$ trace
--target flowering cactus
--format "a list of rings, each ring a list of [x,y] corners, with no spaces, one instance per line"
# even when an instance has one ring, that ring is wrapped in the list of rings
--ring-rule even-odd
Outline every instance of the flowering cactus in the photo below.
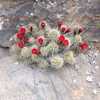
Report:
[[[69,52],[65,52],[64,55],[64,59],[65,63],[74,64],[75,63],[75,59],[74,54],[72,51],[67,51]]]
[[[51,40],[56,40],[56,37],[61,33],[56,29],[51,29],[50,32],[47,33],[48,38]]]
[[[89,43],[87,39],[87,41],[82,37],[84,33],[82,32],[84,32],[83,28],[79,28],[72,29],[68,27],[70,26],[65,25],[63,21],[59,22],[58,23],[57,27],[53,28],[51,28],[45,20],[41,20],[38,25],[31,23],[31,24],[29,23],[28,25],[19,27],[19,28],[17,32],[12,38],[14,39],[14,43],[11,48],[11,51],[12,53],[17,55],[17,59],[20,59],[20,61],[25,61],[25,62],[30,64],[30,63],[35,65],[41,68],[47,68],[49,67],[58,69],[63,67],[65,63],[74,64],[75,62],[75,56],[74,58],[75,52],[73,51],[77,49],[76,48],[81,52],[88,50],[89,46]],[[72,32],[74,33],[71,33]]]
[[[53,56],[50,61],[52,67],[58,69],[63,67],[64,63],[63,57],[62,59],[60,56]]]
[[[31,56],[31,49],[27,47],[24,47],[21,51],[21,55],[22,57],[27,58]]]

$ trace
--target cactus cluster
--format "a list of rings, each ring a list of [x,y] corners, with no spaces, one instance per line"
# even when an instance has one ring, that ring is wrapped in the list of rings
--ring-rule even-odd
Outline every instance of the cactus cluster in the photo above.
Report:
[[[19,27],[15,35],[11,37],[13,42],[10,51],[11,49],[12,54],[15,54],[17,58],[18,61],[26,62],[26,63],[35,65],[36,66],[42,68],[47,68],[49,67],[58,69],[62,67],[67,63],[71,64],[75,64],[75,61],[76,51],[78,51],[78,54],[84,52],[85,52],[90,48],[90,42],[84,38],[83,38],[85,30],[84,32],[84,29],[81,27],[80,27],[73,29],[65,24],[63,23],[58,23],[56,27],[52,28],[49,25],[45,20],[41,20],[43,21],[40,21],[38,25],[37,25],[33,23],[23,26],[19,26]]]

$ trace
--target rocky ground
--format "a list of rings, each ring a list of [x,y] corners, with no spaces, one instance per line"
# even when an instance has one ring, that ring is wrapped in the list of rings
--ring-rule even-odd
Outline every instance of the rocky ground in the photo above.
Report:
[[[3,100],[47,100],[99,100],[100,98],[100,54],[96,51],[93,50],[88,52],[86,55],[81,54],[81,55],[76,58],[77,63],[73,66],[67,65],[63,68],[59,70],[45,69],[47,70],[36,68],[36,65],[32,70],[31,65],[28,65],[20,64],[10,56],[4,53],[6,52],[1,49],[0,60],[0,99]]]
[[[98,0],[4,0],[0,0],[0,46],[7,47],[9,47],[9,38],[13,35],[11,34],[15,34],[16,26],[20,22],[22,22],[22,20],[34,20],[34,22],[40,21],[38,20],[42,18],[43,18],[47,20],[53,27],[60,18],[60,20],[62,19],[68,23],[68,22],[72,24],[72,23],[78,25],[76,24],[80,24],[84,26],[91,35],[97,38],[99,38],[100,36],[100,5],[100,1]],[[27,16],[27,17],[31,16],[33,18],[31,19],[24,17],[23,19],[23,16]]]
[[[0,100],[100,100],[100,54],[96,51],[92,50],[86,55],[80,55],[77,59],[77,63],[73,66],[69,66],[71,65],[66,66],[60,70],[49,70],[51,69],[45,70],[39,69],[35,67],[34,69],[31,69],[31,66],[27,65],[20,64],[13,59],[14,58],[10,56],[8,48],[10,46],[9,44],[9,40],[10,36],[15,33],[15,26],[21,21],[19,16],[23,16],[23,15],[27,16],[32,15],[36,21],[41,17],[45,18],[53,26],[56,20],[61,19],[67,20],[68,21],[72,19],[75,19],[71,22],[76,21],[76,23],[80,17],[79,23],[86,25],[86,27],[89,27],[88,31],[95,34],[93,34],[93,39],[98,37],[98,41],[100,38],[100,29],[99,31],[100,25],[100,17],[98,17],[100,13],[100,11],[99,0],[4,0],[0,0]],[[99,42],[95,44],[97,48],[100,48],[100,44]]]

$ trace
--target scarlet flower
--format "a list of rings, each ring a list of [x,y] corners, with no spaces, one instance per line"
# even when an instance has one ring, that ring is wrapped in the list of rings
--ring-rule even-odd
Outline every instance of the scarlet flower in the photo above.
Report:
[[[24,34],[18,33],[17,32],[16,37],[21,40],[24,38]]]
[[[39,26],[42,30],[43,29],[45,28],[47,23],[45,22],[47,21],[42,20],[43,21],[40,21]]]
[[[26,29],[25,28],[21,26],[22,27],[20,27],[18,32],[24,35],[25,35]]]
[[[42,46],[43,42],[43,39],[41,38],[40,37],[38,41]]]
[[[65,33],[67,29],[66,25],[63,24],[62,26],[61,24],[60,31]]]
[[[64,25],[63,21],[59,21],[58,20],[57,25],[59,29],[63,23]]]
[[[44,36],[39,36],[39,38],[38,36],[36,40],[37,44],[43,45],[45,37],[44,39]]]
[[[67,39],[66,38],[63,42],[64,47],[65,46],[69,46],[69,40]]]
[[[79,33],[83,32],[85,30],[83,28],[79,28]]]
[[[23,43],[25,42],[21,41],[19,43],[18,41],[16,45],[21,48],[23,48],[25,44]]]
[[[71,31],[71,29],[70,28],[66,28],[65,33],[67,33]]]
[[[59,42],[63,42],[65,39],[64,35],[60,35],[58,38],[58,40]]]
[[[81,50],[84,50],[89,48],[89,46],[87,42],[84,42],[79,45],[79,46]]]
[[[22,41],[25,43],[28,42],[29,39],[27,37],[23,37]]]
[[[66,33],[70,32],[71,31],[70,28],[69,29],[66,25],[62,24],[60,28],[60,31]]]
[[[33,48],[32,50],[32,54],[34,54],[38,55],[40,52],[37,48]]]

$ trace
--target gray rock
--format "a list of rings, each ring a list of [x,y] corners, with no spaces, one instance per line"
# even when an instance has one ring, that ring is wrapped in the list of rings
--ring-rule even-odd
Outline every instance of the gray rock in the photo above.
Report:
[[[11,56],[7,56],[4,58],[0,59],[0,64],[2,63],[2,65],[0,65],[0,77],[1,75],[0,80],[0,96],[1,100],[25,100],[67,100],[99,100],[100,98],[100,92],[98,92],[100,89],[100,88],[96,88],[95,85],[97,81],[94,81],[94,83],[89,83],[86,81],[87,75],[86,76],[86,71],[92,69],[93,66],[92,65],[88,63],[88,59],[87,55],[79,55],[81,56],[77,57],[77,62],[78,66],[80,66],[79,70],[77,72],[74,68],[74,66],[66,66],[63,68],[59,70],[43,69],[36,68],[32,69],[31,70],[30,65],[28,65],[20,64],[14,60]],[[100,71],[99,69],[96,73],[96,77],[94,78],[98,79],[98,83],[100,80],[100,76],[99,71]],[[95,94],[94,88],[97,92]],[[100,56],[98,56],[99,57],[100,59]],[[94,94],[93,92],[94,90]]]
[[[4,59],[3,58],[8,56],[9,54],[9,50],[5,48],[0,48],[0,59]]]
[[[30,16],[30,15],[34,16],[34,20],[42,18],[46,19],[51,25],[54,25],[58,19],[62,19],[66,20],[70,19],[77,19],[77,16],[92,16],[92,17],[99,14],[100,12],[99,0],[20,0],[22,1],[16,0],[10,0],[6,1],[1,1],[0,5],[0,45],[4,47],[9,47],[9,43],[8,41],[11,36],[15,33],[16,29],[16,25],[19,24],[21,16]],[[93,24],[95,28],[94,22],[92,22],[92,26]],[[85,23],[83,22],[82,22],[80,23]],[[99,34],[98,31],[97,34]],[[66,18],[67,15],[67,19]],[[88,20],[90,20],[89,18]],[[83,20],[84,22],[84,19]],[[90,27],[91,29],[91,26]]]

